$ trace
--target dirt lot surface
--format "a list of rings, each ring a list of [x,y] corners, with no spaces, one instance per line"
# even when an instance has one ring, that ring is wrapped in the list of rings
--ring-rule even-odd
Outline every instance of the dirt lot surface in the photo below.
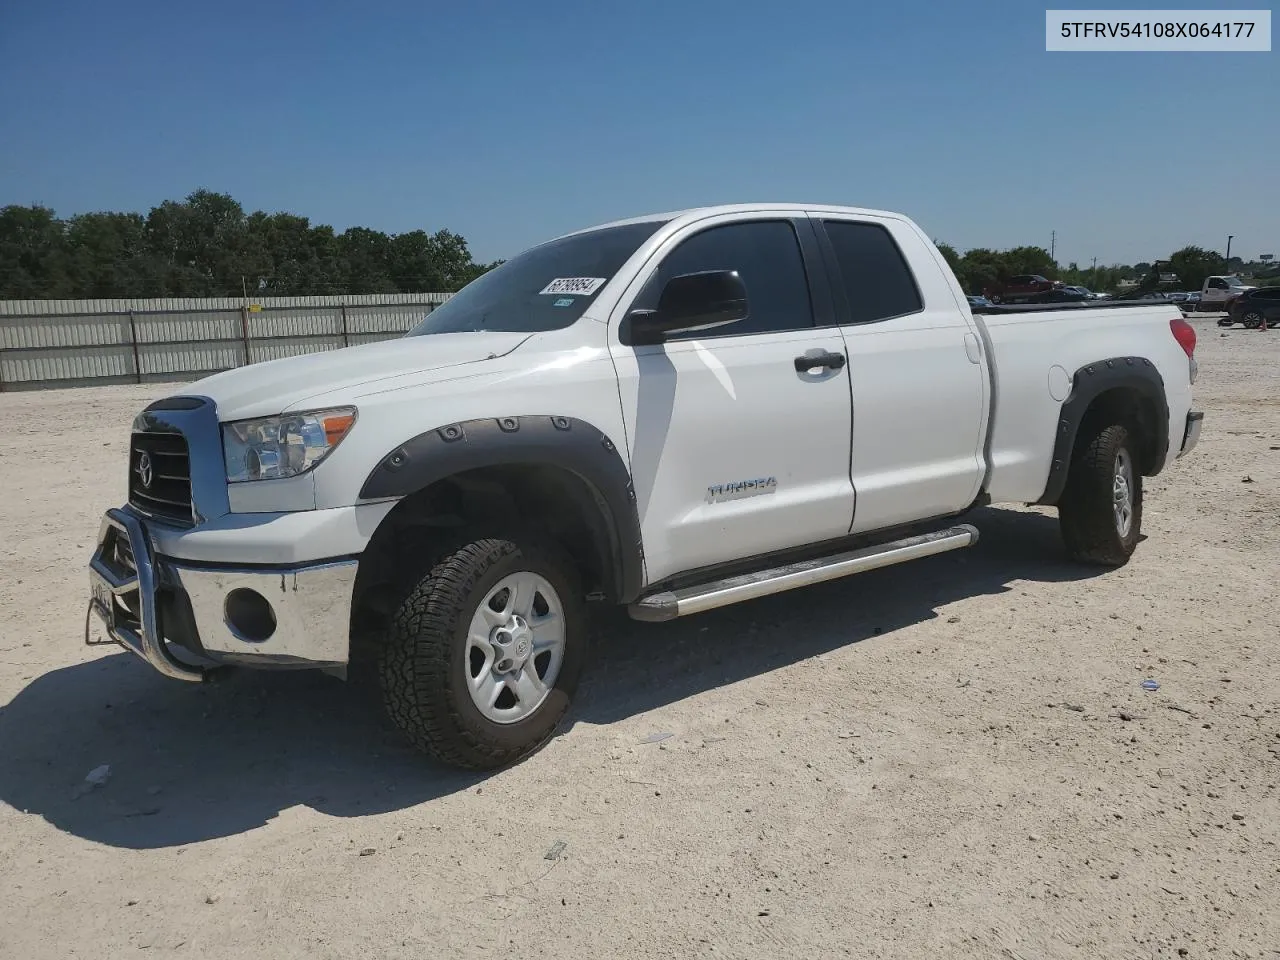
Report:
[[[103,388],[0,395],[0,514],[5,544],[0,571],[0,958],[235,957],[967,957],[1020,958],[1280,957],[1280,331],[1228,333],[1199,320],[1201,375],[1195,391],[1208,416],[1200,448],[1148,483],[1144,542],[1126,569],[1101,572],[1064,563],[1051,511],[988,508],[975,517],[984,538],[972,549],[661,626],[608,617],[581,697],[563,734],[524,764],[489,777],[466,776],[421,762],[350,686],[327,676],[239,674],[199,688],[164,679],[123,651],[82,646],[89,556],[101,511],[122,501],[130,416],[165,387]],[[110,777],[94,788],[84,778],[105,763]]]

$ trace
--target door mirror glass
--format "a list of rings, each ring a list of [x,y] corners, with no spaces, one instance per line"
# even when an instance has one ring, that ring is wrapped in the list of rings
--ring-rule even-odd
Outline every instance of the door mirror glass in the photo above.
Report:
[[[635,345],[661,343],[667,334],[695,332],[741,321],[749,316],[746,286],[736,270],[718,270],[685,274],[673,277],[664,285],[656,310],[633,310],[627,317],[627,330],[623,332],[623,342]]]

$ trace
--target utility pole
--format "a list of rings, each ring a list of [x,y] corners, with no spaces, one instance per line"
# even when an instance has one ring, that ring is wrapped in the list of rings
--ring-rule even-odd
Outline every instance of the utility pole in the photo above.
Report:
[[[1056,264],[1056,231],[1051,231],[1051,258]]]
[[[1229,235],[1227,240],[1226,255],[1225,259],[1226,263],[1225,269],[1229,272],[1230,268],[1229,264],[1230,258],[1230,252],[1231,242],[1233,238],[1233,235]]]

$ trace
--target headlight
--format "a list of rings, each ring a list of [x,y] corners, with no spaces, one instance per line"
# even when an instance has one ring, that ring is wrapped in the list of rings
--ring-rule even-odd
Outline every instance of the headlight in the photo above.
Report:
[[[305,472],[318,464],[338,445],[355,423],[357,410],[353,407],[342,407],[227,423],[223,425],[223,443],[227,477],[229,483],[293,477]]]

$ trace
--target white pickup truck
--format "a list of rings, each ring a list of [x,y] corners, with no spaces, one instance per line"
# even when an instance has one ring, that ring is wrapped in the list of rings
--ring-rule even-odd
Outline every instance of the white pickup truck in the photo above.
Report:
[[[204,379],[146,407],[132,424],[128,504],[105,512],[91,564],[91,605],[107,635],[171,677],[198,682],[223,665],[344,671],[363,656],[375,663],[388,712],[414,743],[447,763],[484,770],[517,760],[550,738],[570,703],[587,658],[589,600],[622,604],[637,620],[661,621],[974,544],[979,532],[961,518],[989,502],[1057,505],[1067,552],[1081,562],[1123,565],[1139,542],[1144,482],[1197,443],[1203,415],[1192,410],[1195,334],[1174,304],[1095,303],[970,308],[963,290],[928,236],[904,215],[839,206],[741,204],[642,217],[576,232],[531,248],[474,281],[398,340],[245,366]]]
[[[1237,275],[1214,275],[1206,278],[1202,286],[1200,300],[1196,307],[1201,311],[1223,311],[1228,310],[1232,301],[1245,293],[1257,288],[1244,283]]]

